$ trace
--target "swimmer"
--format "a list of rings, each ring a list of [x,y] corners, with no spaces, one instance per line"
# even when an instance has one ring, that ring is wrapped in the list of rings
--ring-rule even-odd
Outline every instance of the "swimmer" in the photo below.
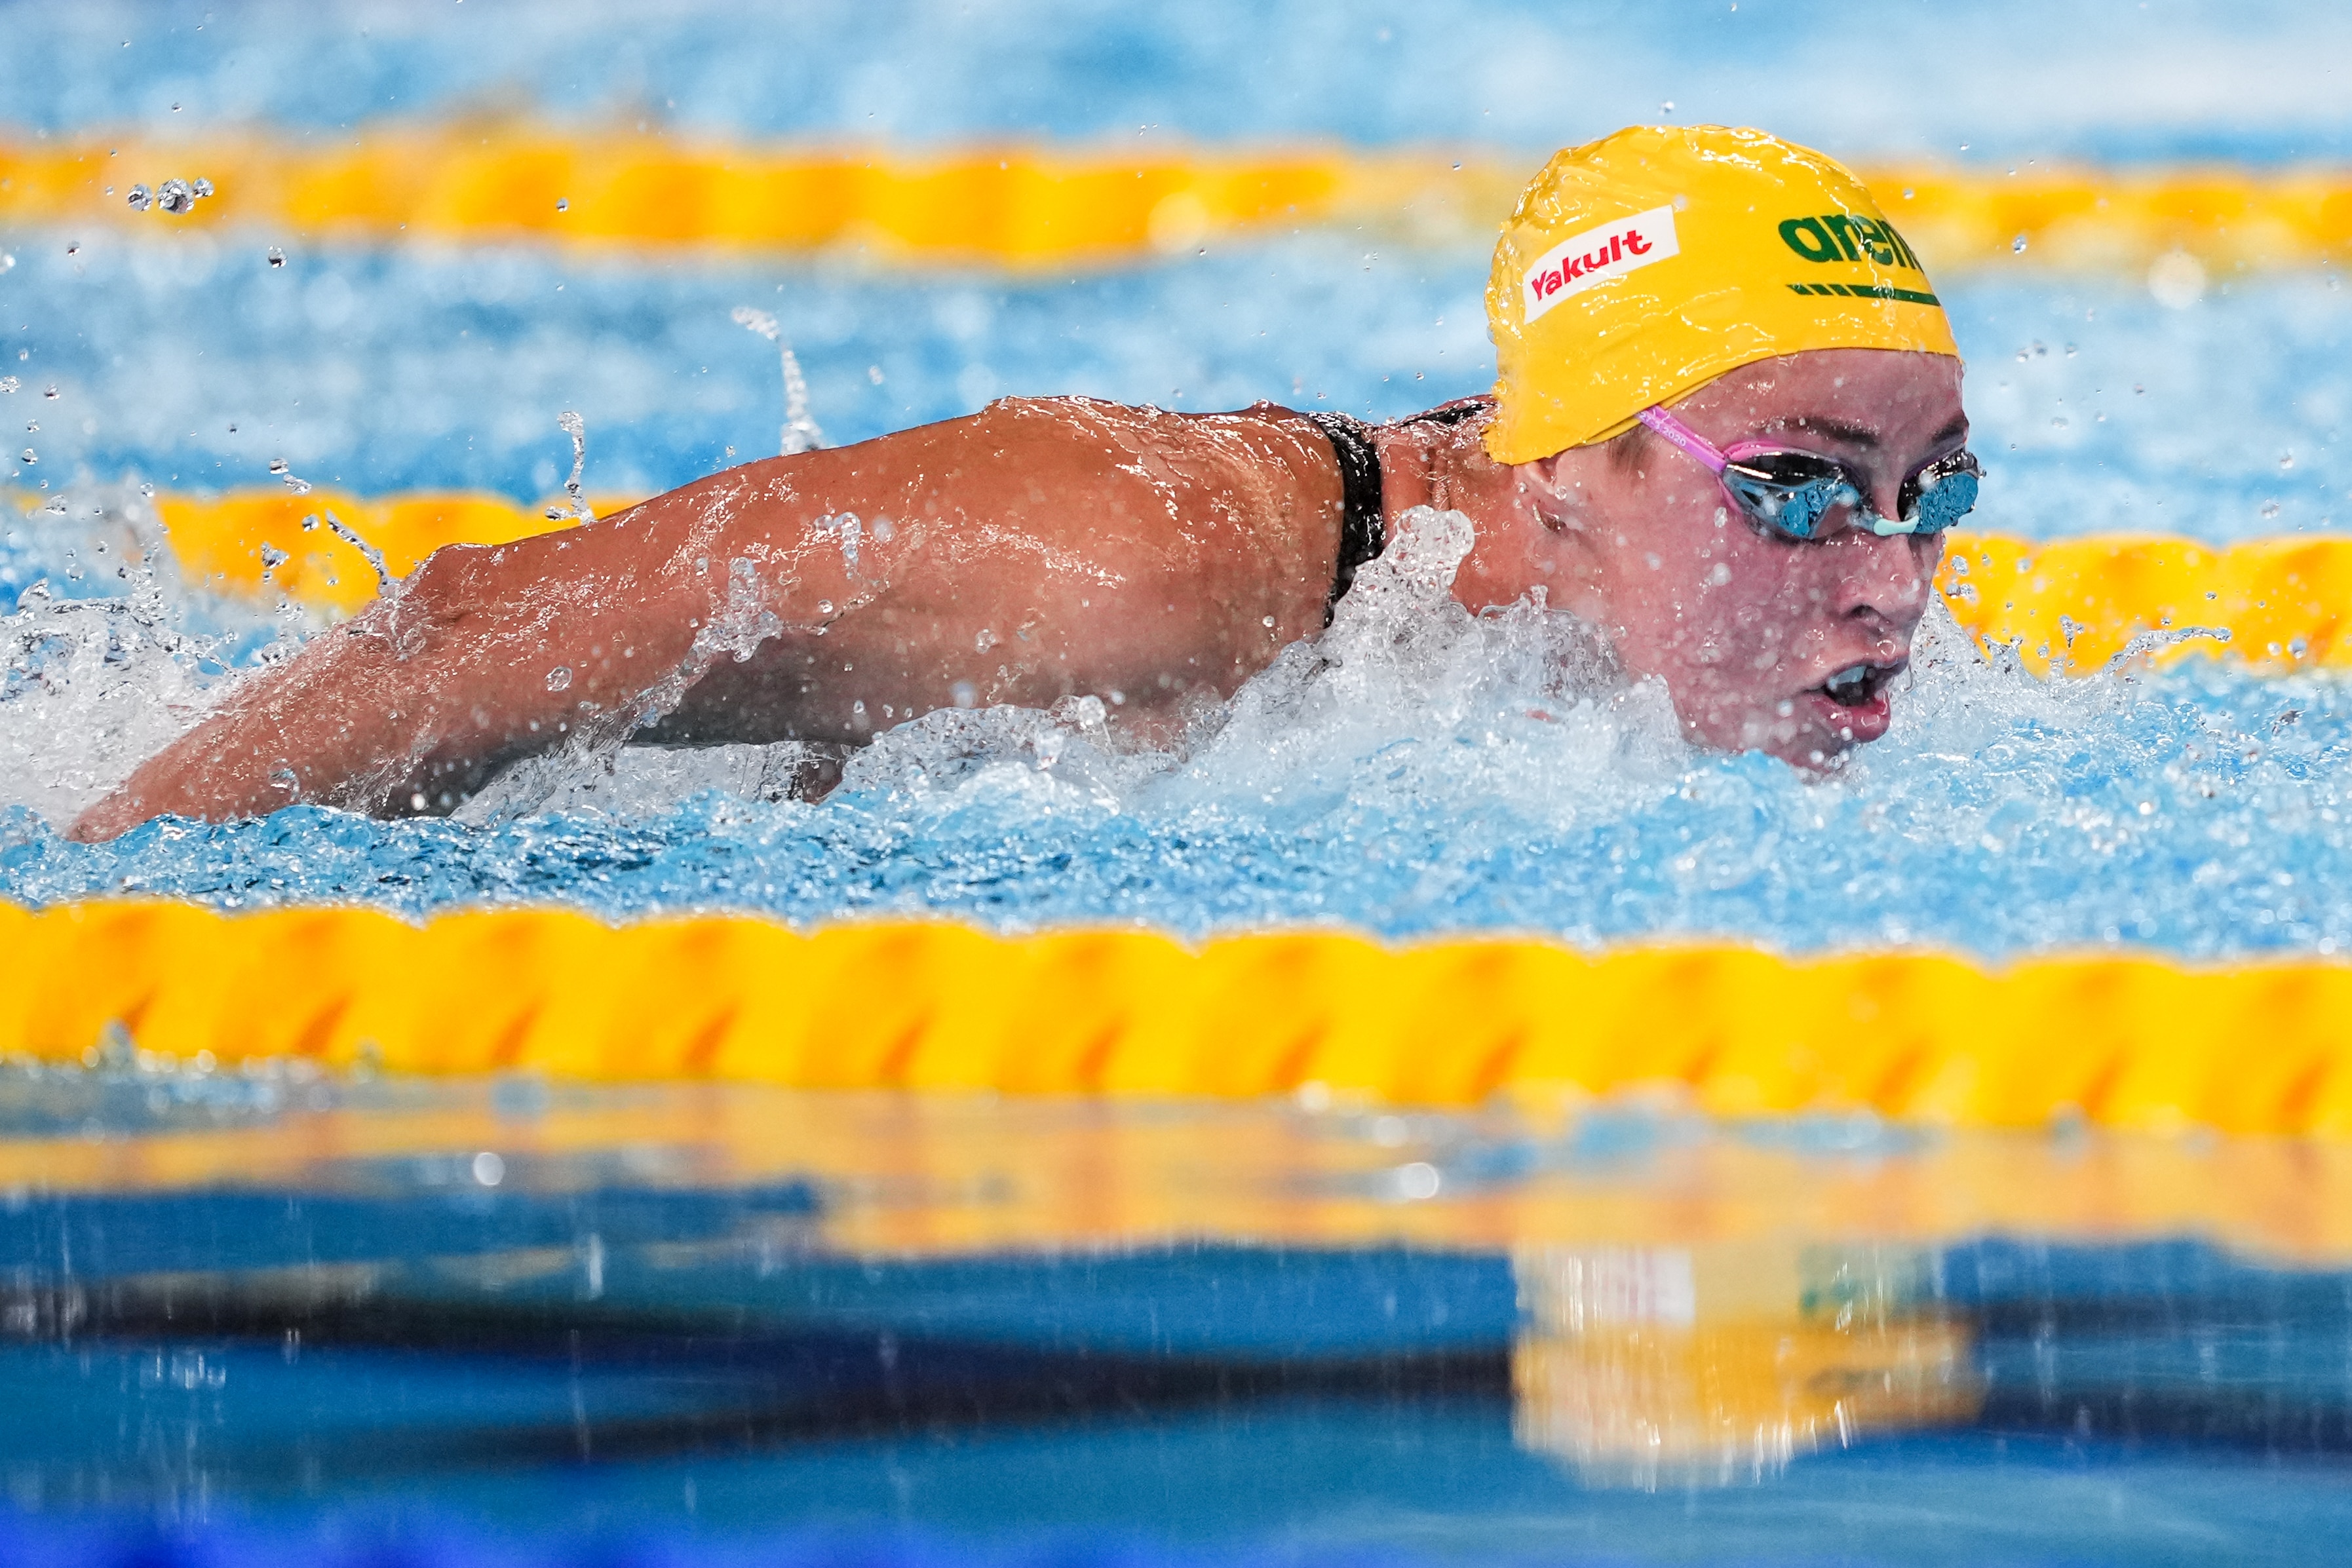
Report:
[[[1541,597],[1598,630],[1627,679],[1662,682],[1689,738],[1706,747],[1761,750],[1815,770],[1883,734],[1949,527],[1976,498],[1956,345],[1918,259],[1856,179],[1829,158],[1748,129],[1637,127],[1556,156],[1525,192],[1497,245],[1486,300],[1499,370],[1495,392],[1381,426],[1265,404],[1230,414],[1181,414],[1075,398],[1003,399],[975,414],[854,444],[742,465],[598,521],[505,545],[446,547],[376,604],[257,675],[73,824],[75,837],[108,839],[157,815],[232,820],[308,800],[378,813],[446,811],[514,760],[562,744],[803,741],[845,747],[932,710],[1099,696],[1130,734],[1171,731],[1192,703],[1229,696],[1288,643],[1318,635],[1354,576],[1413,507],[1457,510],[1476,533],[1453,591],[1472,611]]]

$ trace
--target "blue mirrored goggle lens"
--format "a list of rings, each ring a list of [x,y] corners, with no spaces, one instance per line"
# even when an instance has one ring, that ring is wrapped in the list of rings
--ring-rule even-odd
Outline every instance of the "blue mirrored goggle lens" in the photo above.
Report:
[[[1854,508],[1859,525],[1879,537],[1937,533],[1951,528],[1974,507],[1980,480],[1972,460],[1929,476],[1924,475],[1906,485],[1905,515],[1899,519],[1883,517],[1868,507],[1859,488],[1844,475],[1810,454],[1772,455],[1763,461],[1784,472],[1770,472],[1760,463],[1736,464],[1723,471],[1723,483],[1748,517],[1791,539],[1811,541],[1831,511],[1842,506]],[[1806,472],[1816,463],[1828,471]]]
[[[1959,469],[1944,474],[1922,486],[1906,519],[1916,532],[1940,532],[1952,527],[1971,511],[1979,496],[1979,476],[1970,469]]]
[[[1860,503],[1860,492],[1841,476],[1824,475],[1792,481],[1734,466],[1723,471],[1724,484],[1749,517],[1788,538],[1806,542],[1815,538],[1822,520],[1837,507]]]

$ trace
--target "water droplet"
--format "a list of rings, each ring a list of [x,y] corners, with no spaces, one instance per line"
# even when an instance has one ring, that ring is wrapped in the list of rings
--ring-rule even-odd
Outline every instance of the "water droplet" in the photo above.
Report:
[[[493,1152],[485,1151],[478,1154],[471,1162],[470,1169],[474,1180],[482,1186],[492,1187],[500,1184],[506,1173],[506,1165],[501,1156]]]
[[[2281,512],[2281,504],[2275,498],[2266,500],[2260,509],[2260,515],[2266,519],[2275,518]]]
[[[548,508],[546,515],[551,520],[561,520],[567,517],[584,522],[595,521],[594,512],[585,505],[582,491],[582,480],[584,468],[584,420],[577,411],[566,410],[559,413],[558,427],[571,438],[573,453],[572,469],[564,486],[567,499],[563,507]]]
[[[26,465],[32,465],[37,463],[37,455],[34,449],[27,447],[22,452],[21,462]]]
[[[950,693],[955,707],[970,710],[976,706],[978,694],[975,685],[970,681],[957,681],[951,685]]]
[[[273,246],[267,250],[267,264],[273,268],[282,268],[286,264],[286,257],[282,249]]]
[[[817,602],[816,608],[818,612],[823,615],[832,615],[836,608],[832,601],[820,599]]]
[[[1276,618],[1270,614],[1262,618],[1262,625],[1268,629],[1273,629],[1276,625]]]
[[[0,253],[0,275],[13,269],[16,263],[16,258],[13,254],[5,253]]]
[[[2285,470],[2292,469],[2294,465],[2294,457],[2291,451],[2283,454],[2278,461],[2279,469]]]
[[[278,549],[265,542],[258,549],[265,576],[280,565],[284,564],[292,559],[289,553]]]
[[[153,194],[145,183],[138,183],[131,186],[127,194],[126,203],[134,211],[144,212],[150,210],[154,204]]]
[[[167,214],[181,214],[192,210],[196,197],[187,182],[177,178],[164,180],[155,192],[155,205]]]
[[[572,673],[570,667],[559,665],[549,670],[545,678],[546,689],[551,692],[561,692],[568,688],[572,681]]]
[[[559,198],[555,204],[556,210],[560,213],[568,211],[568,198]]]
[[[2012,240],[2011,247],[2013,254],[2023,254],[2028,247],[2029,239],[2027,235],[2023,232],[2019,232]]]
[[[194,195],[200,198],[207,198],[215,194],[215,187],[207,178],[198,177],[191,183],[191,189]]]
[[[1393,1174],[1396,1194],[1406,1200],[1424,1200],[1434,1197],[1442,1189],[1443,1178],[1436,1167],[1426,1162],[1413,1162],[1396,1168]]]
[[[44,391],[44,397],[47,400],[58,400],[60,394],[58,389],[54,385],[50,385]]]
[[[2158,256],[2150,266],[2147,277],[2148,290],[2159,304],[2174,309],[2186,309],[2197,304],[2207,288],[2207,274],[2202,263],[2184,251],[2176,250]]]
[[[0,393],[12,393],[18,390],[20,383],[17,378],[11,376],[0,379]]]

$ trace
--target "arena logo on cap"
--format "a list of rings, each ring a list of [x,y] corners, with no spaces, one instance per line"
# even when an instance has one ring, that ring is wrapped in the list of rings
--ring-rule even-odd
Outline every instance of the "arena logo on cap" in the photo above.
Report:
[[[1660,206],[1587,231],[1565,240],[1536,260],[1524,275],[1525,320],[1530,324],[1569,297],[1679,253],[1672,206]]]

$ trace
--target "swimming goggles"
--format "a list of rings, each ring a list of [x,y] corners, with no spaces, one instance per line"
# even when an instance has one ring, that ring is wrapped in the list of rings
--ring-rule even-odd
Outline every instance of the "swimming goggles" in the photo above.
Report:
[[[1864,487],[1845,465],[1823,455],[1747,441],[1721,450],[1659,406],[1639,413],[1640,422],[1716,474],[1728,495],[1745,515],[1770,531],[1801,542],[1816,539],[1823,519],[1840,507],[1852,508],[1856,525],[1879,537],[1941,533],[1973,509],[1982,472],[1974,455],[1964,449],[1930,464],[1906,478],[1898,495],[1898,517],[1885,518],[1871,508]]]

